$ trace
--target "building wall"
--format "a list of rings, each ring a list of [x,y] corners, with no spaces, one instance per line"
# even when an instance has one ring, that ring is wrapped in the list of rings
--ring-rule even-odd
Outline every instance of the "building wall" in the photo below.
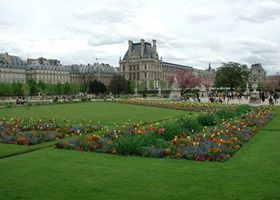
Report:
[[[200,77],[206,80],[213,82],[216,74],[212,72],[214,71],[196,70],[192,67],[173,63],[163,62],[159,57],[157,51],[156,40],[153,40],[153,44],[146,42],[142,39],[140,43],[133,43],[132,41],[128,41],[128,49],[123,58],[119,60],[120,70],[120,74],[125,77],[126,80],[132,80],[139,84],[144,81],[148,89],[153,89],[158,88],[159,84],[159,80],[167,81],[166,78],[170,75],[174,75],[175,69],[182,69],[187,68],[190,72],[195,73]],[[154,88],[149,88],[149,83],[150,81],[154,82]]]

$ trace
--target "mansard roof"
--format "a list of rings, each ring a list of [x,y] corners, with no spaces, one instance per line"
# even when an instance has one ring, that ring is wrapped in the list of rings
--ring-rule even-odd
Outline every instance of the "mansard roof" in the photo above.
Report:
[[[41,57],[42,58],[34,59],[27,59],[27,68],[30,69],[34,69],[57,70],[67,71],[68,69],[62,65],[61,65],[59,60],[50,59],[46,59]]]
[[[116,73],[115,69],[113,69],[115,68],[109,65],[110,64],[98,63],[94,63],[93,65],[87,64],[89,65],[81,65],[79,68],[79,72],[82,74],[100,73],[103,73],[112,74]]]
[[[166,62],[162,62],[162,66],[164,70],[170,70],[168,69],[172,70],[177,69],[182,69],[186,68],[190,71],[194,71],[193,67],[188,66],[184,65],[177,64]]]
[[[25,68],[26,66],[26,61],[23,61],[20,57],[16,56],[9,55],[8,53],[3,53],[5,54],[0,54],[0,57],[6,61],[9,65],[10,67],[15,68]]]
[[[1,58],[0,59],[0,67],[8,67],[9,65],[7,61],[5,59]]]
[[[153,52],[153,48],[151,44],[151,43],[148,42],[144,42],[144,54],[142,58],[146,59],[153,58],[155,58],[152,56],[154,56]],[[141,43],[133,43],[132,46],[132,53],[133,55],[137,55],[140,59],[141,57]],[[129,54],[129,50],[128,49],[125,55],[124,54],[123,60],[127,60],[129,59],[128,54]]]

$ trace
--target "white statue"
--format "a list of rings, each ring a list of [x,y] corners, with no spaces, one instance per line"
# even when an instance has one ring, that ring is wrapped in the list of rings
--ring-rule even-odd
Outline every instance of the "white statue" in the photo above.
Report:
[[[178,82],[176,77],[174,77],[174,80],[172,86],[173,89],[178,89],[179,87],[178,86]]]

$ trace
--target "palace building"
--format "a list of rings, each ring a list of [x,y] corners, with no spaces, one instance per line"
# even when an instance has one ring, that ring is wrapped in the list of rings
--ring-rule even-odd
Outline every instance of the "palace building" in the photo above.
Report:
[[[108,86],[111,78],[117,73],[116,69],[108,64],[100,63],[96,63],[92,65],[77,65],[65,66],[61,64],[59,60],[42,58],[34,59],[28,58],[27,61],[22,60],[20,57],[11,55],[5,53],[0,55],[0,82],[5,83],[11,83],[15,82],[26,83],[26,80],[31,79],[35,80],[37,82],[41,81],[45,83],[55,84],[60,83],[81,83],[83,80],[82,76],[87,75],[93,80],[98,80]]]
[[[137,43],[133,43],[132,41],[128,40],[128,49],[125,54],[123,58],[119,60],[120,70],[120,74],[125,77],[126,80],[132,80],[139,84],[143,81],[148,89],[154,89],[159,87],[159,81],[161,80],[166,81],[166,77],[169,75],[173,75],[176,69],[182,69],[186,68],[186,69],[202,78],[206,79],[213,82],[215,77],[215,73],[211,70],[204,70],[194,69],[193,67],[167,62],[163,62],[159,56],[157,51],[156,40],[152,40],[152,44],[148,42],[141,38],[141,42]],[[149,88],[149,82],[153,82],[154,88]]]

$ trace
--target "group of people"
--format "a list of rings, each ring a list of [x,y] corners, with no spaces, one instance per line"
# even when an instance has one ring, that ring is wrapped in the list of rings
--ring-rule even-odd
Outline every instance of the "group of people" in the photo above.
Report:
[[[24,97],[17,97],[16,100],[16,105],[24,105],[25,104]]]
[[[278,99],[279,97],[277,93],[273,90],[274,91],[269,92],[268,96],[269,95],[268,101],[270,105],[275,105],[273,104],[278,103]],[[262,91],[259,93],[260,101],[264,102],[267,97],[267,95],[268,94],[264,93],[264,91]]]

